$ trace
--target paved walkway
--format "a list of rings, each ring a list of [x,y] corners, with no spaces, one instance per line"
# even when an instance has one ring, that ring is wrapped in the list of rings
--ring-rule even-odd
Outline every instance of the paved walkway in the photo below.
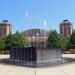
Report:
[[[32,68],[22,67],[18,66],[14,66],[10,65],[0,64],[0,75],[35,75],[35,72],[36,72],[36,75],[75,75],[75,64],[73,61],[73,63],[62,65],[55,67],[41,68],[36,68],[38,69]],[[63,55],[64,57],[68,57],[75,58],[75,54],[71,55]],[[9,56],[10,55],[3,56],[5,55],[0,55],[0,59],[4,58],[8,58]],[[36,70],[36,71],[35,71],[35,70]]]

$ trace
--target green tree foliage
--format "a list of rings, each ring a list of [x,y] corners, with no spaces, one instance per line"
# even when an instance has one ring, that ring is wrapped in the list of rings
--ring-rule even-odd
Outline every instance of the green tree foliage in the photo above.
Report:
[[[47,47],[56,48],[60,48],[64,50],[67,48],[68,40],[65,38],[60,36],[60,34],[59,34],[54,30],[49,32],[49,36],[47,40]]]
[[[61,37],[60,39],[60,43],[61,49],[66,50],[70,49],[69,48],[69,38]]]
[[[12,39],[12,47],[23,48],[27,46],[28,45],[28,41],[27,40],[24,36],[20,35],[22,34],[17,31],[13,36]]]
[[[6,49],[10,49],[12,47],[23,48],[27,46],[28,45],[28,41],[27,40],[24,36],[20,35],[22,34],[17,31],[16,33],[12,35],[13,34],[8,35],[5,42],[6,44]]]
[[[5,41],[6,47],[6,49],[10,49],[12,46],[13,36],[14,35],[10,34],[6,37]]]
[[[0,50],[4,50],[5,48],[5,39],[1,38],[0,39]]]
[[[75,49],[75,30],[74,30],[70,38],[69,48],[71,49]]]
[[[53,47],[57,48],[60,48],[60,35],[54,30],[49,32],[49,36],[47,40],[47,47],[55,48]]]

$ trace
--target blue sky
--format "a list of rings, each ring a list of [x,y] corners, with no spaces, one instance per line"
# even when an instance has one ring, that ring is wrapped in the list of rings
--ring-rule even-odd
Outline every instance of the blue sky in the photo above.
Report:
[[[30,28],[28,27],[33,28],[40,28],[40,27],[44,28],[43,23],[44,20],[47,21],[47,28],[45,29],[56,29],[59,33],[59,23],[62,22],[63,19],[69,19],[73,24],[74,29],[75,27],[75,0],[0,0],[0,22],[4,19],[8,19],[9,21],[12,25],[13,29],[13,33],[17,31],[17,30],[22,31],[25,29]],[[26,15],[26,10],[28,13],[28,18]]]

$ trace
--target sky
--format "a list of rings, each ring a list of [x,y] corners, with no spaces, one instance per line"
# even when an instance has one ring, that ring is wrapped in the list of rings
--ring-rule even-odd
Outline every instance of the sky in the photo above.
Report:
[[[60,22],[61,22],[65,19],[67,19],[73,23],[73,28],[75,28],[75,0],[0,0],[0,22],[2,22],[2,20],[7,19],[12,25],[12,29],[14,34],[17,30],[20,31],[20,32],[29,28],[43,28],[47,30],[51,30],[54,29],[58,31],[59,33],[59,26]]]

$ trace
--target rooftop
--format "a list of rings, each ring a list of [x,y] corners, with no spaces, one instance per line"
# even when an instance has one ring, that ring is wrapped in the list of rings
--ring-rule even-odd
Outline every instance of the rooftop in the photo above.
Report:
[[[11,24],[7,21],[9,20],[3,20],[0,24],[1,25],[5,25],[6,24],[11,26]]]

